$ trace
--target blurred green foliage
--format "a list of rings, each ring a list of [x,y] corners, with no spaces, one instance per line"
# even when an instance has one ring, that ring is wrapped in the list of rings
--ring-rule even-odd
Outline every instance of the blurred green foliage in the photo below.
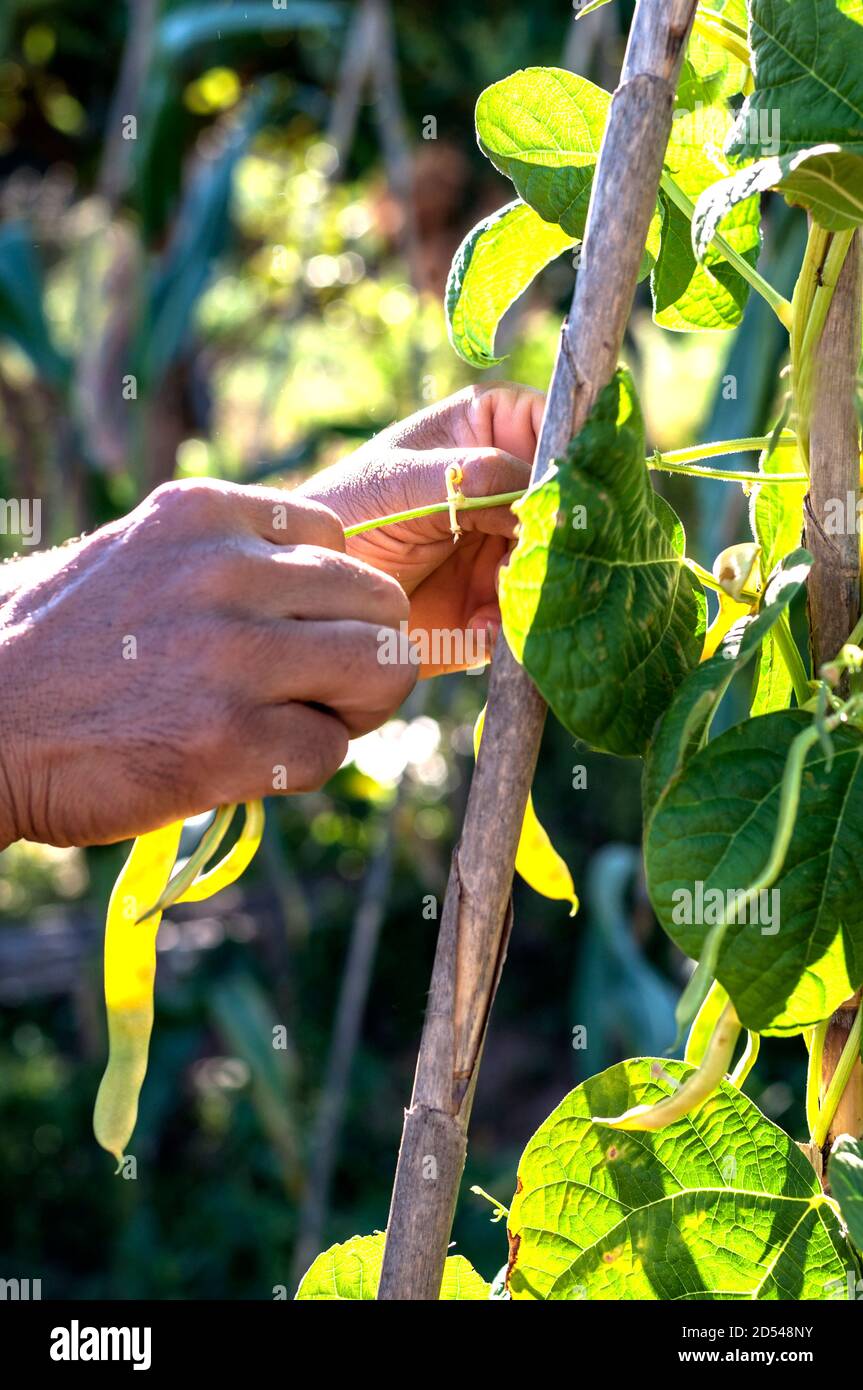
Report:
[[[44,545],[118,516],[166,476],[291,480],[340,456],[378,428],[474,379],[448,348],[440,299],[449,258],[467,228],[503,200],[505,187],[475,149],[471,112],[480,89],[527,62],[562,62],[572,23],[570,7],[448,1],[445,22],[419,0],[398,0],[396,33],[405,133],[413,154],[412,209],[418,253],[412,274],[403,254],[405,209],[392,189],[375,122],[364,108],[342,168],[326,135],[354,4],[97,4],[91,0],[8,0],[0,27],[0,494],[43,498]],[[91,1110],[105,1054],[98,927],[123,847],[69,852],[19,844],[0,857],[0,957],[15,966],[0,992],[0,1276],[42,1278],[44,1297],[267,1298],[296,1279],[294,1251],[339,988],[358,901],[394,818],[395,857],[320,1246],[383,1226],[427,990],[437,925],[423,905],[442,896],[471,770],[471,727],[484,698],[484,679],[449,676],[425,693],[425,707],[357,746],[353,759],[321,793],[271,803],[265,847],[242,885],[200,911],[177,910],[162,927],[155,1039],[136,1137],[137,1181],[117,1179],[91,1135]],[[666,1046],[685,965],[655,925],[639,883],[639,766],[587,753],[550,725],[536,782],[536,807],[573,873],[584,903],[578,918],[516,886],[516,927],[481,1074],[455,1239],[488,1278],[504,1259],[503,1232],[468,1189],[475,1181],[507,1202],[521,1146],[572,1083],[624,1055]],[[743,434],[761,429],[770,401],[746,391],[752,362],[740,368],[741,426],[722,431],[719,381],[746,334],[687,339],[658,330],[640,303],[625,354],[640,383],[652,444],[675,448],[702,430]],[[573,273],[565,260],[551,267],[501,336],[512,355],[498,374],[544,387]],[[771,1043],[748,1090],[793,1129],[804,1057]],[[730,491],[700,514],[685,486],[668,488],[686,518],[694,548],[739,539]],[[616,68],[630,6],[617,5],[590,75]],[[38,973],[46,943],[70,941],[70,961],[49,978]],[[571,792],[574,765],[586,765],[588,794]],[[137,112],[137,139],[123,143],[123,119]],[[588,1027],[587,1051],[572,1046],[577,1024]],[[437,140],[421,139],[428,115],[437,117]],[[276,1026],[287,1032],[283,1050],[270,1046]],[[3,555],[17,549],[16,537],[0,536]]]

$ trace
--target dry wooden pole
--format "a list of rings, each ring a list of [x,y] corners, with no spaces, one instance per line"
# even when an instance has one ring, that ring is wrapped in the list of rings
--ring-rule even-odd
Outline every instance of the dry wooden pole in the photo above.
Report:
[[[470,791],[461,840],[453,854],[411,1104],[406,1114],[389,1218],[378,1298],[384,1300],[437,1300],[459,1184],[465,1160],[467,1127],[489,1015],[504,959],[511,917],[510,896],[515,852],[544,724],[545,704],[500,638],[493,662],[483,740]],[[569,318],[563,326],[532,475],[538,481],[582,425],[597,394],[613,375],[629,315],[671,125],[675,87],[697,0],[638,0],[619,86],[613,98],[595,175],[580,268]]]
[[[860,608],[860,540],[856,528],[856,506],[859,490],[859,423],[855,405],[856,383],[861,337],[861,250],[859,232],[854,237],[835,288],[820,342],[816,348],[810,427],[810,486],[805,508],[805,543],[815,559],[808,583],[811,646],[815,672],[838,652],[857,620]],[[851,498],[847,525],[839,530],[835,525],[837,501],[844,512]]]
[[[860,472],[859,423],[855,404],[857,372],[861,338],[861,297],[863,293],[860,232],[853,239],[837,283],[817,353],[813,385],[810,437],[810,488],[805,510],[805,544],[815,558],[808,585],[811,648],[815,671],[838,652],[857,620],[860,609],[860,539],[856,527]],[[863,1136],[863,1066],[858,1059],[838,1107],[828,1137],[828,1147],[839,1133]],[[859,993],[836,1011],[826,1032],[822,1067],[822,1096],[831,1080],[861,1001]],[[826,522],[837,515],[837,502],[848,522],[840,532]]]

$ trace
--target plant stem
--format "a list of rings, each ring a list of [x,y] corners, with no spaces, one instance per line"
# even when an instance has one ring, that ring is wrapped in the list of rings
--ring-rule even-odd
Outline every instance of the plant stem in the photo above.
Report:
[[[775,628],[779,648],[791,679],[798,705],[802,708],[811,697],[810,683],[803,660],[792,634],[786,614],[781,614]],[[688,557],[683,561],[691,572],[695,574],[702,586],[719,593],[725,592],[722,585],[714,576],[695,561]],[[756,591],[745,588],[741,592],[741,600],[756,603],[759,597]]]
[[[762,450],[768,446],[772,436],[766,435],[697,445],[663,455],[656,453],[645,460],[646,466],[654,470],[713,480],[778,485],[806,481],[806,474],[782,473],[763,475],[752,471],[703,468],[690,465],[691,460]],[[405,511],[369,519],[345,529],[345,537],[349,538],[383,526],[414,521],[432,515],[449,512],[450,501],[441,501]],[[512,504],[525,496],[526,489],[506,493],[464,498],[458,501],[456,509],[469,511]],[[789,434],[780,439],[778,448],[794,448],[796,443],[794,436]]]
[[[765,301],[773,309],[783,326],[790,331],[792,324],[792,304],[764,279],[752,265],[730,245],[718,231],[713,237],[711,243]],[[691,221],[696,207],[669,173],[663,170],[660,186],[684,215]]]
[[[863,637],[863,616],[861,616],[849,634],[844,645],[859,645]]]
[[[760,451],[770,446],[772,435],[763,435],[697,445],[664,454],[656,453],[646,461],[649,467],[656,470],[721,481],[798,483],[806,481],[806,475],[801,473],[780,473],[764,475],[750,471],[703,468],[688,466],[696,460],[744,452]],[[784,432],[777,443],[777,449],[796,449],[796,436],[790,432]]]
[[[861,1028],[863,1030],[863,1009],[858,1008],[856,1015],[835,1070],[829,1084],[821,1106],[816,1127],[812,1135],[812,1142],[821,1147],[826,1143],[833,1119],[854,1067],[860,1057]]]
[[[854,235],[854,229],[844,232],[830,233],[813,221],[810,226],[806,249],[792,300],[791,353],[795,424],[798,436],[800,456],[808,475],[809,467],[810,421],[812,406],[813,373],[816,365],[815,353],[822,336],[838,279]]]
[[[347,528],[344,532],[346,539],[383,526],[414,521],[432,515],[449,512],[451,504],[449,500],[370,519]],[[470,511],[512,504],[524,497],[527,488],[512,492],[475,497],[464,497],[455,504],[458,511]]]
[[[493,1206],[494,1212],[493,1221],[498,1221],[504,1217],[509,1217],[509,1209],[478,1185],[473,1185],[470,1190],[475,1195],[481,1196]]]
[[[722,28],[740,40],[747,48],[746,62],[749,58],[748,49],[748,39],[746,29],[728,18],[725,14],[702,5],[696,16],[693,26],[697,28],[702,21]]]
[[[697,13],[693,26],[694,30],[722,47],[730,54],[748,67],[750,59],[747,43],[738,26],[732,26],[726,21],[722,23],[722,16],[710,11],[702,15]],[[721,23],[713,22],[715,19]]]
[[[707,570],[696,561],[686,556],[682,562],[698,578],[702,586],[718,593],[726,593],[722,585],[711,572]],[[758,601],[759,595],[757,591],[743,587],[740,594],[740,602],[748,601],[754,604]]]
[[[801,654],[792,634],[786,611],[780,615],[775,627],[777,643],[785,665],[792,682],[798,706],[803,707],[810,698],[810,683]]]

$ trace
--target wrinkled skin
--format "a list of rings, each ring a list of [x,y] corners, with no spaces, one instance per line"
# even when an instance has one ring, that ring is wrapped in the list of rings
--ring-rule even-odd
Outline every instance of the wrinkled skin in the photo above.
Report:
[[[342,529],[361,520],[442,500],[446,463],[460,464],[466,496],[512,491],[526,486],[542,405],[541,395],[518,387],[464,392],[388,429],[350,457],[292,492],[211,481],[172,482],[157,489],[129,515],[55,551],[11,563],[0,572],[0,847],[22,837],[61,846],[114,842],[225,803],[259,798],[277,789],[297,792],[319,787],[339,768],[350,738],[379,726],[400,706],[417,678],[416,664],[380,660],[382,634],[408,621],[411,630],[482,628],[493,636],[499,624],[495,581],[513,534],[513,518],[506,507],[462,513],[463,538],[454,546],[446,513],[345,540]]]

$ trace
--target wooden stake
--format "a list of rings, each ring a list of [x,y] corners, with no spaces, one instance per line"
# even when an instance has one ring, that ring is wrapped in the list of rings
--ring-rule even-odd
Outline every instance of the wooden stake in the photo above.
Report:
[[[510,896],[515,853],[545,719],[545,704],[500,637],[496,646],[482,743],[470,791],[462,835],[453,856],[410,1109],[406,1115],[390,1211],[378,1298],[382,1300],[437,1300],[467,1145],[467,1128],[488,1021],[505,954],[511,920]],[[672,122],[674,92],[697,0],[638,0],[619,86],[613,97],[596,171],[581,260],[569,318],[563,326],[531,478],[537,482],[583,424],[598,392],[613,376],[631,306]]]
[[[861,241],[859,231],[854,237],[836,286],[817,354],[813,386],[810,445],[810,491],[806,500],[804,541],[815,560],[808,584],[810,639],[814,671],[836,654],[857,620],[860,609],[860,539],[856,527],[860,474],[860,428],[855,404],[857,371],[860,351],[863,278],[861,271]],[[834,1118],[825,1148],[825,1155],[839,1133],[863,1136],[863,1065],[857,1061]],[[833,1075],[860,1002],[859,992],[834,1013],[825,1039],[822,1075],[822,1097]],[[848,523],[840,533],[824,524],[827,517],[834,516],[837,501]]]

